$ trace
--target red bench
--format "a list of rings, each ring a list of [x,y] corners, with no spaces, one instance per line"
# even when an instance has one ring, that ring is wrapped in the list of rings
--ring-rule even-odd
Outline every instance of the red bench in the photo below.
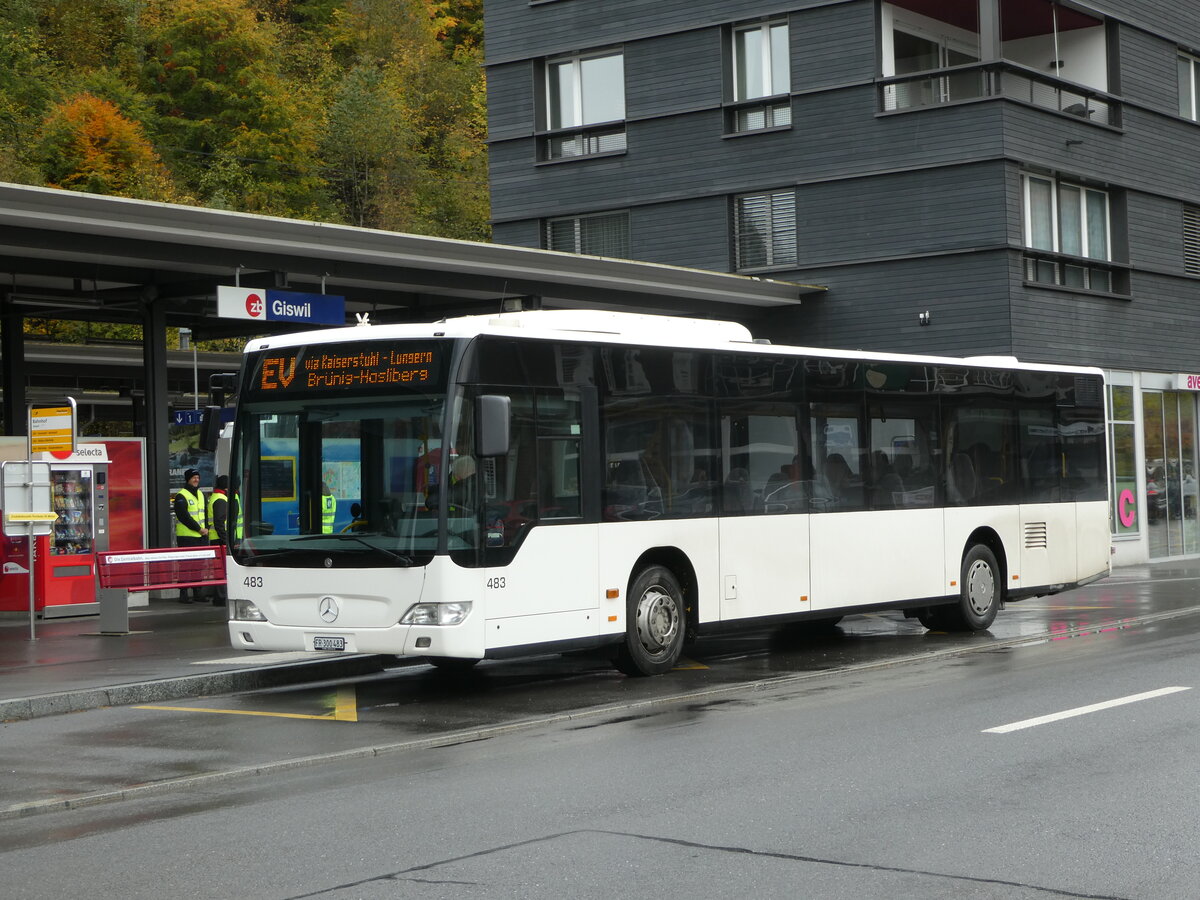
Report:
[[[202,546],[129,551],[102,551],[97,554],[96,570],[100,633],[117,635],[128,634],[128,593],[221,585],[225,585],[225,548],[222,544]]]

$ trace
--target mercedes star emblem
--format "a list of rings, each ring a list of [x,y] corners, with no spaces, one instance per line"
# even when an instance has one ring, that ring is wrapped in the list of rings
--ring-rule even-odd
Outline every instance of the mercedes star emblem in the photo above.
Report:
[[[334,598],[327,596],[321,599],[319,606],[319,614],[321,619],[327,623],[331,623],[336,620],[340,612],[338,604]]]

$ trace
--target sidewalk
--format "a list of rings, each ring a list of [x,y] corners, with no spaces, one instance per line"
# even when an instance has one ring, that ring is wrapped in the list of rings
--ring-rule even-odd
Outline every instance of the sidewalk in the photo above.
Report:
[[[149,606],[129,610],[129,635],[97,634],[98,616],[35,621],[36,640],[30,640],[29,616],[10,616],[0,619],[0,721],[18,720],[101,707],[218,694],[378,672],[394,658],[365,655],[258,653],[234,650],[229,643],[225,607],[180,604],[173,600],[152,600]]]

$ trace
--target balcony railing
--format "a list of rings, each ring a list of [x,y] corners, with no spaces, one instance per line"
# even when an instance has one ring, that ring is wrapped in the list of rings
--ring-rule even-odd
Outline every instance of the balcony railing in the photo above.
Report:
[[[1109,126],[1120,127],[1120,98],[1099,90],[1039,73],[1026,67],[1007,62],[991,62],[889,78],[880,83],[880,110],[889,112],[921,108],[990,97],[1005,97]]]
[[[1076,290],[1127,295],[1130,290],[1128,265],[1107,260],[1099,260],[1027,248],[1023,251],[1024,281]]]
[[[559,131],[542,135],[542,159],[553,160],[583,157],[625,152],[627,145],[625,124],[622,122],[566,131]]]

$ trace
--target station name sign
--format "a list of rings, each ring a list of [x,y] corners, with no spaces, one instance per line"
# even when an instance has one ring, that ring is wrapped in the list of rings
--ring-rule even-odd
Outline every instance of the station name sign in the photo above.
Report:
[[[218,286],[218,317],[265,322],[290,322],[314,324],[345,325],[345,300],[343,296],[306,293],[270,289]]]
[[[276,395],[295,395],[351,389],[381,390],[425,386],[437,380],[443,348],[407,343],[376,345],[363,350],[361,345],[308,346],[279,351],[265,350],[259,358],[251,390],[260,397]]]

